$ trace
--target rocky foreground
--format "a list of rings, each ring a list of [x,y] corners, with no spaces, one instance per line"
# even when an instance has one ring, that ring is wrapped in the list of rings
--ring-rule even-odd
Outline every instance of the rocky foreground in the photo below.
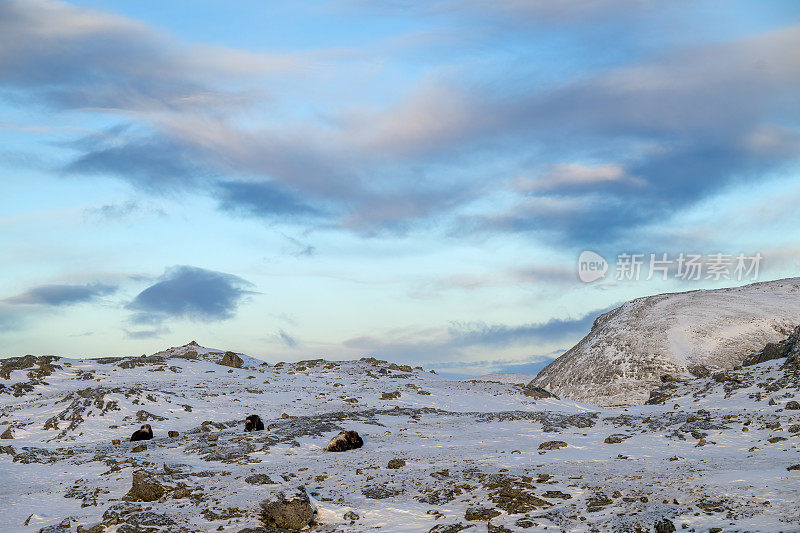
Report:
[[[665,377],[646,405],[609,410],[560,399],[532,386],[446,379],[426,371],[370,359],[348,362],[310,361],[272,366],[241,354],[212,350],[191,344],[146,357],[81,360],[30,356],[0,361],[0,531],[170,532],[175,531],[283,531],[307,528],[317,532],[382,530],[412,532],[505,531],[800,531],[800,416],[798,367],[785,346],[767,351],[777,358],[757,357],[749,365],[699,378]],[[342,452],[324,452],[327,441],[344,429],[357,431],[364,439],[363,448]],[[265,431],[244,433],[244,417],[258,413],[267,425]],[[143,423],[151,424],[156,438],[143,442],[126,441]]]

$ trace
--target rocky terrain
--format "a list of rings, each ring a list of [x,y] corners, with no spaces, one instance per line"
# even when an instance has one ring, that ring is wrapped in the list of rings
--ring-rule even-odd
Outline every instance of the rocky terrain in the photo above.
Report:
[[[644,406],[608,409],[556,398],[540,388],[515,384],[450,380],[423,370],[372,359],[344,362],[315,361],[270,365],[249,357],[190,344],[149,356],[79,360],[28,356],[0,361],[0,531],[166,532],[191,531],[271,532],[304,529],[320,532],[377,530],[410,532],[605,531],[798,531],[800,524],[800,422],[797,363],[784,342],[779,357],[700,378],[666,376]],[[344,429],[357,431],[365,441],[362,448],[341,452],[324,452],[327,442]],[[258,413],[267,425],[265,431],[244,433],[244,417]],[[144,423],[151,424],[156,437],[143,443],[126,441]]]
[[[636,299],[598,317],[588,335],[542,370],[531,383],[548,389],[561,396],[592,404],[612,407],[641,404],[646,400],[651,389],[657,386],[662,375],[706,377],[711,373],[740,364],[745,356],[772,342],[785,338],[800,321],[800,277],[752,284],[735,288],[664,294]]]

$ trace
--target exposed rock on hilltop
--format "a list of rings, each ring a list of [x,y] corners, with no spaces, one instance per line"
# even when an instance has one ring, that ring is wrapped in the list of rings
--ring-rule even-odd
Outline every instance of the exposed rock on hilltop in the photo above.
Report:
[[[745,357],[769,343],[786,337],[800,321],[800,277],[725,289],[696,291],[658,295],[636,299],[598,317],[587,336],[541,371],[530,385],[543,387],[563,397],[602,406],[642,404],[648,397],[649,391],[659,384],[661,375],[688,376],[706,376],[713,372],[741,364]]]

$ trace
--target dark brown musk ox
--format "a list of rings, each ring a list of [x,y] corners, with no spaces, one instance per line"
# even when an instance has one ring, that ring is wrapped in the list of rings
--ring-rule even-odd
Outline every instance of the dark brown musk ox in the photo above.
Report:
[[[265,429],[264,424],[259,415],[251,415],[246,418],[245,423],[245,431],[248,432],[257,431],[261,431]]]
[[[149,440],[153,438],[153,432],[151,426],[148,424],[144,424],[140,429],[134,432],[130,438],[130,441],[134,441]]]
[[[356,431],[348,430],[341,432],[330,440],[325,449],[327,451],[338,452],[361,448],[364,444],[363,440]]]

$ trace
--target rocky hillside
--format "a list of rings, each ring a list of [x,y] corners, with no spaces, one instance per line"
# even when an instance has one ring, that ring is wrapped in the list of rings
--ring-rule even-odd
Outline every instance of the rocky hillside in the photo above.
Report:
[[[713,372],[740,364],[747,355],[772,342],[786,337],[800,320],[800,277],[759,283],[736,288],[665,294],[636,299],[600,316],[595,322],[587,336],[541,371],[531,383],[548,389],[560,396],[600,406],[621,406],[641,404],[647,399],[650,390],[658,384],[662,375],[687,376],[706,376]]]
[[[435,533],[537,531],[792,531],[800,514],[800,417],[797,368],[779,357],[707,378],[670,378],[647,405],[607,410],[552,397],[545,390],[515,384],[449,380],[424,370],[373,359],[340,362],[320,360],[270,365],[242,354],[187,345],[149,356],[79,360],[29,356],[0,361],[0,532],[204,532],[269,533],[309,530],[319,533],[375,531]],[[339,452],[325,452],[326,443],[342,430],[356,430],[364,441],[362,448]],[[151,424],[155,438],[138,443],[126,440],[142,424]],[[244,417],[258,413],[267,427],[263,431],[244,433]]]

